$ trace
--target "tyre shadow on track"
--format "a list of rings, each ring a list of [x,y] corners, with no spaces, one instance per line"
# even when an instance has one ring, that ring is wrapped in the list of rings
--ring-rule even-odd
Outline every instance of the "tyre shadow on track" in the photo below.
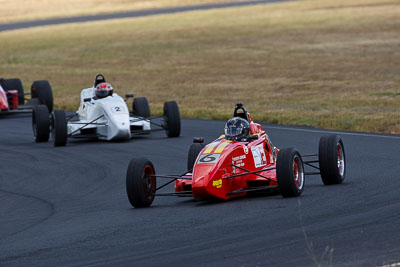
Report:
[[[275,203],[275,201],[279,200],[284,201],[281,203],[287,203],[287,201],[293,201],[299,199],[307,199],[315,194],[320,194],[324,192],[308,192],[308,190],[299,197],[295,198],[283,198],[278,190],[274,190],[269,192],[253,192],[245,196],[236,197],[228,200],[217,199],[203,200],[197,200],[191,197],[187,197],[187,200],[182,197],[175,197],[177,200],[172,203],[164,204],[159,204],[148,207],[154,209],[177,207],[202,207],[224,205],[228,203],[250,202],[254,202],[265,201],[269,200]],[[338,185],[330,185],[329,187],[323,184],[319,181],[322,184],[313,184],[307,185],[307,189],[339,189],[343,187],[351,187],[353,182],[346,182],[342,184]],[[135,210],[135,207],[130,209]]]
[[[21,118],[32,117],[31,113],[17,113],[13,114],[0,114],[0,120],[4,120],[8,119],[13,120],[11,119]]]

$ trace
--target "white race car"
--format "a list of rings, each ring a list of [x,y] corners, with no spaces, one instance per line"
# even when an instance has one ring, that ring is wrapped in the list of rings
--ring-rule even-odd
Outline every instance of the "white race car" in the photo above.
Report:
[[[124,99],[114,92],[110,84],[106,83],[104,76],[101,74],[96,75],[93,87],[82,90],[80,106],[77,112],[73,115],[67,116],[64,110],[53,110],[50,114],[46,106],[42,105],[33,107],[32,120],[34,136],[36,142],[45,142],[49,140],[50,132],[55,146],[65,146],[68,138],[97,138],[103,140],[122,140],[129,139],[136,135],[148,134],[153,131],[165,130],[168,137],[178,137],[180,134],[181,120],[178,106],[175,101],[164,102],[164,114],[161,116],[150,116],[150,109],[146,97],[134,98],[132,106],[133,112],[129,112],[126,102],[127,98],[133,98],[133,94],[127,94]]]

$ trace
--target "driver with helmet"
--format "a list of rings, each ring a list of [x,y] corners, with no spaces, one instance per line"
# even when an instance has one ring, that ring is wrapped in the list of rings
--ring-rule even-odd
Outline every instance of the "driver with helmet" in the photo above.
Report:
[[[102,82],[102,83],[97,84],[95,88],[95,99],[99,99],[104,98],[108,96],[112,96],[113,92],[113,88],[110,84],[106,82]]]
[[[87,105],[85,102],[89,100],[96,100],[103,99],[109,96],[113,96],[113,88],[111,84],[106,82],[105,78],[103,74],[97,74],[95,77],[94,83],[92,87],[90,88],[83,89],[81,92],[81,102],[80,106],[78,110],[78,114],[83,117],[86,116],[86,111]]]
[[[241,103],[237,103],[234,110],[233,118],[229,119],[225,125],[225,138],[231,141],[247,141],[249,135],[252,135],[263,132],[262,131],[261,125],[253,122],[250,115],[245,107]]]
[[[234,113],[234,117],[228,120],[225,125],[225,138],[231,141],[238,141],[247,142],[258,139],[256,138],[248,138],[251,136],[257,135],[263,133],[265,133],[270,147],[272,148],[272,153],[276,159],[276,155],[275,148],[270,140],[268,136],[263,130],[260,124],[254,122],[244,106],[239,102],[235,107]],[[238,110],[244,111],[239,113]]]
[[[250,125],[248,121],[240,117],[234,117],[230,119],[229,119],[225,125],[225,136],[228,140],[233,141],[239,141],[246,140],[250,133]]]

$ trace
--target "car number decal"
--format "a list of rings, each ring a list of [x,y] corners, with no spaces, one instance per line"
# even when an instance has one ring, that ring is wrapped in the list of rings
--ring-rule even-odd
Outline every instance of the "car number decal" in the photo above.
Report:
[[[115,105],[117,106],[112,106],[111,109],[112,113],[116,113],[125,112],[125,111],[124,107],[120,106],[119,106]]]
[[[221,154],[203,154],[203,156],[202,154],[197,162],[197,164],[210,163],[217,163],[219,158]]]

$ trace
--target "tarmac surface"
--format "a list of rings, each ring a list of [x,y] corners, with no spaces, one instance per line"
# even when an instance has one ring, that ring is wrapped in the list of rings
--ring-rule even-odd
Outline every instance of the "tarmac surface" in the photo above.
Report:
[[[289,0],[255,0],[251,1],[245,1],[233,2],[217,3],[203,4],[187,6],[140,10],[109,13],[93,15],[86,15],[70,17],[51,18],[47,19],[22,21],[12,22],[0,24],[0,32],[34,27],[54,25],[63,24],[88,22],[92,21],[116,19],[140,17],[165,14],[169,14],[192,11],[196,11],[225,8],[236,7],[265,4],[277,2],[283,2]]]
[[[29,115],[0,116],[0,266],[171,266],[317,266],[378,266],[400,261],[400,136],[344,132],[340,133],[345,145],[347,160],[347,175],[343,185],[324,186],[319,176],[306,177],[305,189],[301,197],[284,199],[279,195],[260,196],[219,202],[197,202],[190,198],[157,197],[149,209],[133,209],[128,202],[125,186],[126,169],[132,157],[146,157],[154,163],[157,173],[181,173],[185,171],[188,149],[194,136],[203,136],[208,143],[223,133],[224,121],[186,119],[182,120],[182,136],[178,138],[167,138],[164,132],[159,132],[125,142],[113,142],[82,140],[69,142],[66,147],[53,148],[52,143],[34,143]],[[318,129],[272,125],[263,125],[274,144],[280,148],[294,146],[303,154],[318,152],[319,137],[330,132]],[[169,185],[162,192],[171,192],[174,185]]]

